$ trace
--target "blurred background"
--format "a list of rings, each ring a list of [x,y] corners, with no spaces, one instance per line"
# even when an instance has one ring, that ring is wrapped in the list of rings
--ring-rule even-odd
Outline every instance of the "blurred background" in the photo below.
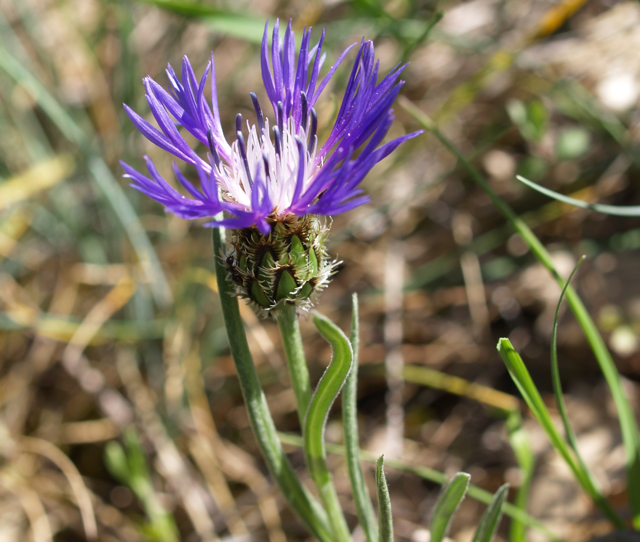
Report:
[[[566,277],[582,254],[588,255],[574,281],[612,351],[632,400],[638,397],[640,305],[640,219],[611,217],[553,202],[516,181],[516,173],[580,200],[639,205],[640,4],[613,0],[423,0],[266,0],[250,1],[0,0],[0,541],[34,541],[309,540],[268,477],[251,434],[228,349],[214,281],[210,231],[173,216],[126,185],[118,159],[142,169],[145,153],[167,172],[172,159],[146,141],[127,120],[122,103],[151,119],[141,80],[147,74],[166,87],[165,67],[188,55],[198,77],[214,51],[222,125],[231,133],[236,112],[253,119],[250,91],[263,98],[258,48],[266,19],[292,20],[295,30],[314,25],[314,42],[326,28],[327,67],[352,42],[372,38],[384,74],[399,62],[410,62],[390,138],[419,128],[401,105],[411,102],[429,116],[537,233]],[[348,330],[352,292],[359,293],[361,321],[359,405],[363,449],[401,460],[404,466],[470,472],[474,484],[493,492],[506,480],[516,489],[522,480],[505,428],[504,407],[519,409],[517,393],[494,346],[506,335],[522,354],[551,409],[549,342],[559,288],[453,157],[431,134],[422,134],[376,167],[363,183],[373,202],[334,219],[329,252],[344,263],[316,307]],[[568,407],[585,459],[616,507],[627,516],[620,433],[607,388],[579,327],[568,310],[560,319],[559,358]],[[565,540],[584,540],[611,530],[557,459],[540,429],[522,407],[525,432],[536,460],[528,511]],[[300,432],[275,324],[244,310],[252,351],[279,430]],[[426,524],[440,486],[416,474],[388,468],[397,540],[428,542]],[[349,55],[317,107],[321,133],[330,125],[356,53]],[[330,350],[306,318],[301,324],[314,383],[330,359]],[[485,506],[468,497],[452,525],[451,538],[468,542]],[[349,522],[356,523],[342,457],[329,456]],[[342,443],[337,403],[326,438]],[[445,374],[483,386],[483,397],[458,387]],[[290,445],[291,461],[304,472],[302,452]],[[538,531],[530,531],[529,540],[547,540]],[[368,466],[366,480],[374,488],[373,467]],[[508,537],[507,518],[498,536]]]

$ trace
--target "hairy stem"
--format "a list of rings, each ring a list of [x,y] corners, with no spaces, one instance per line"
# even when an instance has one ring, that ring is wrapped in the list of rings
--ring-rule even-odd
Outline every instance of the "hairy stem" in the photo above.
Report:
[[[293,303],[285,303],[278,311],[276,317],[283,343],[289,374],[296,399],[298,414],[301,426],[303,428],[305,418],[311,398],[309,374],[301,337],[296,307]]]
[[[239,309],[237,298],[233,296],[233,290],[228,277],[228,272],[219,255],[224,253],[224,230],[220,228],[213,228],[213,244],[216,275],[222,308],[231,351],[245,403],[253,431],[264,458],[274,479],[291,507],[310,530],[321,542],[334,542],[325,512],[302,485],[282,449],[273,419],[267,405],[266,399],[261,387],[248,345]]]

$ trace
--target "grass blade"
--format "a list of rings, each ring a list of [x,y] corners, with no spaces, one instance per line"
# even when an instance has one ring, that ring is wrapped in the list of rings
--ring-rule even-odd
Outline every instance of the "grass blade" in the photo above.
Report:
[[[574,452],[562,438],[554,425],[548,410],[533,381],[523,361],[508,339],[501,338],[497,347],[514,382],[534,415],[545,431],[553,446],[562,457],[572,471],[576,479],[603,512],[616,527],[623,528],[624,524],[608,502],[600,493],[589,474],[581,465]]]
[[[177,0],[137,0],[141,2],[151,4],[166,10],[188,17],[196,18],[205,23],[213,29],[222,34],[233,36],[254,43],[260,43],[264,32],[264,19],[251,18],[239,13],[218,8],[212,5],[199,2],[192,2]]]
[[[402,376],[405,381],[441,390],[477,401],[507,416],[514,411],[519,411],[519,402],[516,397],[483,385],[479,384],[423,366],[408,364],[404,366]]]
[[[3,182],[0,186],[0,210],[4,210],[13,205],[29,198],[38,192],[49,188],[62,181],[74,172],[75,166],[75,162],[71,156],[67,155],[59,155],[41,162],[33,166],[27,170]]]
[[[640,486],[637,482],[640,478],[640,434],[630,402],[623,389],[620,376],[605,343],[588,311],[575,291],[569,286],[566,290],[567,301],[577,319],[596,358],[611,392],[618,415],[626,457],[627,486],[633,518],[633,524],[636,529],[640,528]],[[565,281],[556,270],[550,254],[523,220],[517,216],[510,206],[499,197],[480,173],[439,130],[434,122],[412,103],[401,99],[400,103],[405,110],[414,117],[422,127],[433,133],[466,170],[471,177],[486,194],[511,225],[521,236],[532,252],[544,267],[546,267],[560,285],[564,287]]]
[[[142,528],[152,535],[152,539],[161,542],[175,542],[179,540],[178,529],[173,515],[168,512],[158,497],[154,489],[145,455],[138,436],[133,428],[129,427],[123,434],[124,447],[117,441],[113,440],[108,443],[105,449],[105,464],[112,475],[131,490],[140,502],[149,520],[149,524]]]
[[[533,189],[558,201],[572,205],[583,209],[587,209],[615,216],[630,217],[636,217],[640,216],[640,206],[617,206],[594,203],[588,203],[559,193],[544,187],[519,175],[515,176],[519,181]]]
[[[443,390],[447,392],[470,398],[499,411],[506,419],[506,427],[510,443],[516,457],[521,473],[521,483],[516,493],[515,506],[524,511],[526,507],[535,464],[535,459],[528,439],[523,429],[519,401],[513,396],[476,383],[472,383],[458,377],[452,376],[423,366],[405,365],[402,377],[407,381]],[[525,542],[526,524],[518,519],[512,518],[510,534],[510,542]]]
[[[552,384],[560,417],[561,417],[565,431],[567,441],[575,453],[585,471],[587,470],[585,465],[577,449],[576,437],[569,420],[562,392],[557,353],[557,338],[559,311],[567,288],[579,267],[586,257],[583,255],[574,268],[561,292],[555,312],[552,332],[550,358],[551,362]]]
[[[497,491],[491,503],[485,512],[476,531],[472,542],[491,542],[492,539],[499,525],[502,515],[505,501],[508,494],[509,485],[505,483]]]
[[[453,516],[466,495],[469,485],[470,479],[470,475],[459,471],[443,488],[434,508],[433,514],[430,525],[430,531],[431,535],[430,542],[442,542],[447,534]]]

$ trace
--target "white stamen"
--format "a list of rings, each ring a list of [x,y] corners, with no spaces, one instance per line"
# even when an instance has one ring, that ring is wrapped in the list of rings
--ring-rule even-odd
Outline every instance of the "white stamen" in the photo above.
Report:
[[[293,118],[288,118],[281,135],[281,154],[277,155],[275,145],[270,132],[269,120],[264,118],[265,124],[261,143],[257,131],[257,126],[248,124],[248,135],[245,141],[249,169],[252,177],[257,169],[262,177],[268,179],[267,185],[269,196],[275,208],[282,211],[291,207],[296,185],[299,155]],[[220,164],[226,172],[218,176],[224,195],[229,199],[247,207],[251,206],[252,187],[248,180],[237,140],[231,146],[231,164]],[[305,152],[304,177],[304,189],[308,185],[320,166],[314,166],[317,145],[314,145],[312,154]],[[301,130],[298,136],[306,143],[310,122],[310,116],[307,122],[306,130]],[[263,153],[268,158],[269,172],[265,171]]]

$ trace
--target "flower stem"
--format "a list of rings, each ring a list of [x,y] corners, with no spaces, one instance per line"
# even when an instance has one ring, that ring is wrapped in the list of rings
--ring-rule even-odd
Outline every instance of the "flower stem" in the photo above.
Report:
[[[248,345],[239,309],[237,297],[233,297],[233,290],[228,277],[228,272],[219,255],[223,252],[225,241],[223,228],[212,228],[215,267],[220,299],[229,341],[229,345],[236,368],[237,374],[253,431],[264,458],[272,475],[289,504],[312,533],[322,542],[334,542],[326,514],[301,483],[282,449],[276,428],[259,381]]]
[[[311,398],[310,383],[308,368],[306,362],[299,325],[296,307],[293,303],[284,303],[278,310],[276,317],[283,343],[289,373],[296,400],[299,419],[301,427],[304,427],[305,418]]]

